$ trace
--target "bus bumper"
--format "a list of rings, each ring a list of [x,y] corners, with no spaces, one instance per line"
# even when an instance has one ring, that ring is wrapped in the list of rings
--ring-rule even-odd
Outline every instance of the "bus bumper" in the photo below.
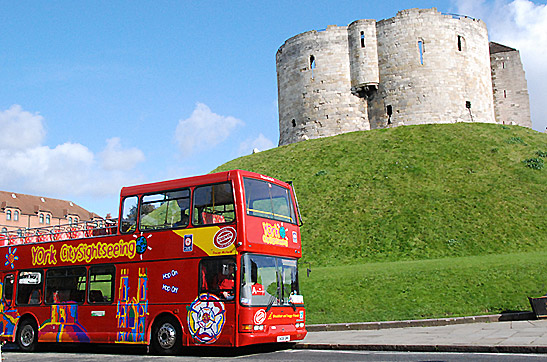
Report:
[[[253,344],[287,342],[296,342],[304,339],[307,334],[307,332],[305,328],[296,329],[294,325],[279,325],[275,326],[268,326],[266,331],[256,331],[245,333],[240,333],[238,346],[244,346]]]

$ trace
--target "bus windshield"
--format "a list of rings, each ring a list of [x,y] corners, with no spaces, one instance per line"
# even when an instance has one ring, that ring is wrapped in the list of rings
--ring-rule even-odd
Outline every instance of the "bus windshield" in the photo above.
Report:
[[[289,223],[296,223],[295,212],[292,201],[290,196],[289,189],[279,186],[269,182],[255,179],[244,178],[245,198],[246,211],[248,215],[261,217]]]
[[[297,265],[297,259],[251,254],[245,254],[242,258],[241,299],[241,304],[248,306],[284,306],[302,303],[299,293]]]

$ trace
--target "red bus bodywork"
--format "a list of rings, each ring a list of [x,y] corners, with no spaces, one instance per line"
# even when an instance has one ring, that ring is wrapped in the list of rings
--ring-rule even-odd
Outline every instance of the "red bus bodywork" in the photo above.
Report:
[[[0,253],[4,255],[1,271],[0,340],[21,342],[27,332],[36,332],[38,342],[71,342],[157,344],[158,337],[169,347],[170,334],[176,333],[177,348],[155,348],[166,353],[178,352],[182,346],[241,346],[259,343],[295,341],[305,338],[305,308],[297,286],[296,262],[301,256],[300,222],[295,195],[290,185],[267,176],[239,170],[121,188],[119,223],[92,227],[62,228],[57,231],[36,231],[31,235],[0,235]],[[284,221],[265,218],[247,211],[244,180],[258,180],[272,187],[287,189],[294,216]],[[154,194],[174,190],[173,195],[189,195],[191,215],[186,227],[173,226],[166,228],[145,225],[146,211],[155,207]],[[274,266],[265,267],[263,281],[274,271],[278,287],[266,290],[266,285],[253,286],[252,293],[263,297],[267,302],[249,305],[251,299],[242,297],[243,261],[248,260],[265,260],[271,263],[293,265],[292,282],[278,273]],[[221,216],[209,216],[195,208],[196,189],[203,185],[231,185],[234,207],[227,210],[235,216],[229,222]],[[205,268],[213,265],[225,267],[232,262],[235,267],[232,295],[227,299],[205,290],[213,278],[205,275]],[[139,215],[138,225],[122,231],[123,202],[127,200],[138,200],[139,209],[133,210],[133,215]],[[63,283],[77,285],[62,302],[59,298]],[[256,271],[256,261],[250,261],[245,272]],[[180,216],[165,211],[165,220]],[[202,201],[214,204],[215,190],[213,186],[212,201]],[[152,206],[143,206],[149,198]],[[293,290],[288,298],[291,283]]]

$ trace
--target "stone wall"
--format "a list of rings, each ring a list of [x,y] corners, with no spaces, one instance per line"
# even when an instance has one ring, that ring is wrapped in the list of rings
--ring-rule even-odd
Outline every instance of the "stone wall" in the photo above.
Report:
[[[482,21],[464,17],[455,17],[438,13],[435,9],[410,9],[398,13],[396,17],[378,22],[377,26],[378,44],[378,58],[380,66],[380,82],[377,96],[370,103],[369,117],[374,129],[390,125],[411,125],[429,123],[482,122],[494,122],[493,102],[488,39],[486,27]]]
[[[280,145],[296,142],[304,139],[331,136],[347,132],[396,126],[429,123],[476,122],[513,123],[531,127],[525,76],[517,53],[500,52],[490,56],[487,29],[482,21],[463,16],[445,15],[434,9],[412,9],[401,11],[394,17],[386,20],[357,20],[346,27],[330,26],[322,31],[310,31],[288,39],[277,51],[277,62]],[[506,67],[502,71],[491,68],[502,62]],[[502,87],[504,98],[500,98]]]
[[[493,42],[490,45],[490,53],[495,115],[498,122],[504,124],[518,125],[531,128],[532,126],[530,113],[529,96],[527,89],[527,84],[523,67],[521,61],[519,51]]]

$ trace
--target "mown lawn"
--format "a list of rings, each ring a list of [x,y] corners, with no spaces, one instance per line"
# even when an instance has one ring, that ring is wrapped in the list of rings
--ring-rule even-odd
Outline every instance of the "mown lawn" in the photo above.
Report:
[[[312,267],[308,278],[306,274],[306,265],[300,264],[300,283],[307,310],[307,324],[399,320],[449,317],[492,314],[508,311],[518,311],[531,310],[527,297],[537,297],[547,293],[547,251],[540,252],[449,258],[431,260],[386,262],[329,267]]]
[[[498,313],[507,310],[530,310],[527,296],[537,296],[547,293],[547,168],[547,134],[516,126],[460,123],[456,124],[411,126],[351,133],[321,139],[304,141],[236,159],[218,167],[215,171],[239,168],[294,182],[304,222],[302,229],[303,257],[300,262],[301,284],[308,310],[308,323],[320,323],[395,320]],[[313,270],[308,279],[305,275],[308,264]]]

